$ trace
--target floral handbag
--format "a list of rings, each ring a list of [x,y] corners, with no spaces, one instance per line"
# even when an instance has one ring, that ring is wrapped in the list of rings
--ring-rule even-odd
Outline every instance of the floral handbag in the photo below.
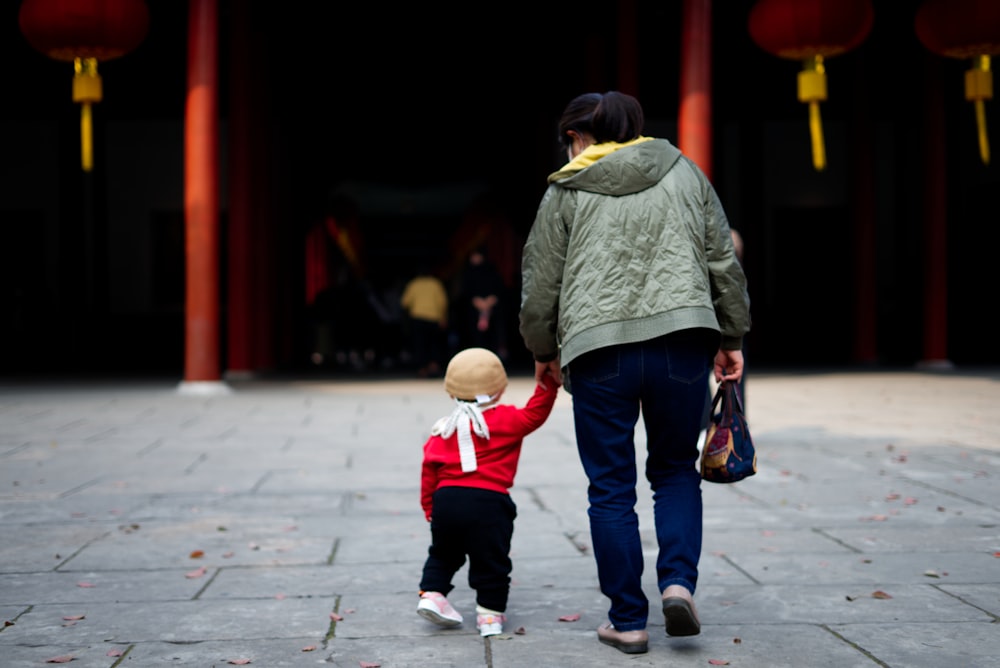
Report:
[[[737,383],[730,381],[722,381],[712,402],[705,441],[702,451],[700,466],[701,477],[706,481],[718,483],[733,483],[755,474],[757,470],[755,449],[744,413]]]

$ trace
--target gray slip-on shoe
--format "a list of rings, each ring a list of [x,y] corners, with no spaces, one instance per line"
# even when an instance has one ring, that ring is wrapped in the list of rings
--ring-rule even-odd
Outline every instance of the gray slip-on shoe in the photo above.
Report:
[[[606,622],[597,628],[598,637],[601,643],[611,646],[625,653],[630,654],[646,653],[648,649],[648,634],[646,630],[618,631],[610,622]]]

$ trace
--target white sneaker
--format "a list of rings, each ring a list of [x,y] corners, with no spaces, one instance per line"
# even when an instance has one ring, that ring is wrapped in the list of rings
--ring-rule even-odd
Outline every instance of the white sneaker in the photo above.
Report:
[[[416,612],[424,618],[440,626],[448,628],[459,626],[463,620],[461,614],[453,608],[444,595],[438,592],[423,592]]]
[[[504,614],[482,608],[477,606],[477,627],[482,637],[499,635],[503,633],[503,625],[507,619]]]

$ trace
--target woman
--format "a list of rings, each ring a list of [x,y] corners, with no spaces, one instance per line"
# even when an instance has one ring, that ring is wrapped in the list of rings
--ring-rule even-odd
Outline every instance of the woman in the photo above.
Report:
[[[570,102],[559,121],[559,135],[570,161],[551,176],[523,251],[520,332],[535,361],[535,378],[541,383],[547,373],[561,380],[572,395],[578,453],[588,478],[590,529],[601,589],[610,600],[609,621],[598,628],[598,640],[629,654],[648,651],[647,600],[641,585],[643,561],[635,504],[637,478],[633,432],[641,412],[647,435],[646,477],[652,487],[658,551],[656,571],[668,636],[688,636],[701,632],[694,603],[702,536],[702,506],[697,445],[710,371],[717,380],[739,381],[743,373],[742,338],[751,326],[745,276],[736,257],[727,219],[714,189],[699,168],[668,141],[641,136],[645,114],[636,98],[617,92],[583,94]]]

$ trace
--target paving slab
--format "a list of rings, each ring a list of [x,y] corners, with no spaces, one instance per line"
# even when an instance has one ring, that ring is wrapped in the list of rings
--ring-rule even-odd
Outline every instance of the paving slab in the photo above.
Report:
[[[705,528],[697,602],[703,633],[693,638],[670,638],[664,634],[653,567],[656,550],[650,494],[640,482],[638,504],[651,638],[648,654],[628,656],[597,642],[595,628],[606,619],[607,599],[599,592],[589,535],[585,478],[576,455],[570,395],[561,392],[549,421],[526,440],[513,497],[517,506],[509,619],[503,636],[482,639],[474,627],[475,598],[463,566],[449,599],[467,617],[460,629],[442,630],[413,613],[430,535],[418,501],[421,447],[430,425],[450,409],[439,379],[351,378],[250,379],[231,383],[229,395],[182,396],[175,380],[112,380],[0,383],[0,617],[0,666],[24,668],[71,655],[73,666],[220,666],[245,658],[257,666],[450,666],[583,668],[612,665],[658,666],[833,667],[930,668],[995,666],[1000,644],[1000,428],[993,423],[1000,400],[1000,369],[949,372],[809,371],[752,375],[747,379],[749,416],[758,451],[758,474],[736,485],[703,484]],[[506,400],[521,404],[531,395],[532,379],[512,374]],[[644,430],[637,425],[637,464],[642,467]]]

